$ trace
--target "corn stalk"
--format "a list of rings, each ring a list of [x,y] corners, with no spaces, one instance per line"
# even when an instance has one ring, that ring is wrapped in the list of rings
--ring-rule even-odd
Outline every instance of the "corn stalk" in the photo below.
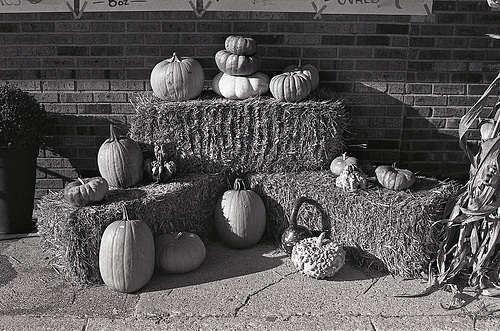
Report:
[[[498,136],[500,128],[500,97],[487,116],[494,125],[489,136],[483,138],[479,144],[470,141],[469,133],[473,124],[478,118],[491,93],[500,86],[500,72],[473,107],[461,118],[459,126],[459,145],[471,162],[469,181],[455,200],[448,217],[440,222],[444,225],[441,234],[441,240],[436,259],[437,275],[437,284],[441,285],[453,282],[457,276],[467,276],[469,286],[482,290],[491,287],[499,287],[500,257],[500,140]]]

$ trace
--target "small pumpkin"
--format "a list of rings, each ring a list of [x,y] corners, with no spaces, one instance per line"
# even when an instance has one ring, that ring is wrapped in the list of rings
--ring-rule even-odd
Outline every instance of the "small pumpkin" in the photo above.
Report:
[[[311,81],[309,77],[298,71],[292,72],[286,72],[275,76],[271,79],[269,88],[273,96],[277,99],[282,101],[293,102],[299,101],[304,99],[310,94],[311,90]]]
[[[262,95],[268,92],[269,88],[269,77],[263,73],[259,72],[246,76],[233,76],[221,72],[215,76],[212,82],[212,87],[214,92],[229,99],[235,99],[242,100],[250,97]]]
[[[214,220],[216,233],[223,244],[231,248],[247,248],[254,245],[259,242],[264,233],[266,225],[266,212],[264,204],[262,200],[258,194],[251,190],[247,190],[243,181],[241,178],[236,178],[233,189],[227,191],[219,198],[215,209]]]
[[[318,87],[319,83],[319,73],[317,68],[311,64],[307,64],[303,65],[301,63],[301,59],[299,59],[299,61],[298,65],[291,65],[286,67],[283,71],[284,72],[290,72],[297,71],[302,73],[311,79],[311,91],[313,91]]]
[[[233,54],[224,49],[217,52],[215,56],[215,61],[217,66],[219,70],[229,75],[236,76],[246,76],[251,75],[259,71],[261,64],[261,59],[260,55],[256,53],[252,55],[243,55]]]
[[[110,138],[103,142],[98,151],[97,160],[99,172],[103,178],[107,181],[110,186],[120,188],[126,188],[135,185],[142,179],[143,169],[143,153],[141,148],[137,142],[127,137],[118,136],[115,131],[114,126],[110,123]]]
[[[291,255],[291,260],[297,270],[303,274],[316,279],[321,279],[332,276],[340,270],[344,266],[346,253],[341,245],[327,238],[324,231],[319,237],[313,237],[304,239],[299,242],[293,247]]]
[[[225,41],[225,49],[230,53],[240,55],[250,55],[254,54],[257,50],[257,43],[253,38],[233,35],[227,37]]]
[[[130,220],[125,206],[123,206],[123,220],[115,221],[108,225],[102,235],[99,252],[99,268],[102,279],[107,286],[115,291],[127,293],[137,291],[149,282],[153,274],[155,262],[155,253],[154,240],[149,226],[145,223],[139,220]]]
[[[415,174],[411,171],[407,169],[399,169],[394,166],[380,165],[375,170],[376,177],[379,183],[384,187],[388,189],[395,190],[403,190],[411,187],[415,183],[416,179]]]
[[[332,173],[336,176],[339,176],[346,167],[350,164],[358,165],[358,159],[354,157],[350,156],[348,156],[346,152],[341,155],[333,159],[330,165],[330,169]]]
[[[94,202],[98,202],[102,200],[105,196],[109,190],[109,186],[107,182],[104,178],[100,177],[94,177],[90,178],[85,178],[83,179],[79,178],[75,181],[70,182],[65,186],[63,194],[65,200],[74,206],[79,207],[84,206],[90,203]]]
[[[162,100],[171,101],[180,101],[192,99],[198,97],[202,92],[204,84],[204,74],[203,69],[199,62],[192,58],[188,57],[179,57],[174,52],[172,58],[166,59],[156,64],[151,73],[150,78],[151,87],[155,95]]]
[[[198,235],[188,232],[180,232],[176,233],[169,233],[161,235],[155,239],[155,264],[158,269],[166,273],[185,273],[194,270],[199,267],[204,260],[206,253],[206,249],[204,244]]]

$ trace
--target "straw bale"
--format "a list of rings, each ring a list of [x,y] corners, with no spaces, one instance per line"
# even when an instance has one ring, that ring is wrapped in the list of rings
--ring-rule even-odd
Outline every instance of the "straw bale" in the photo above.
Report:
[[[132,102],[137,112],[131,122],[130,137],[139,142],[149,144],[156,142],[162,143],[168,146],[170,156],[176,163],[179,172],[217,172],[227,168],[263,173],[296,171],[325,169],[334,157],[339,155],[343,150],[343,135],[347,125],[346,112],[342,104],[330,90],[320,89],[308,99],[295,103],[283,102],[269,96],[263,96],[240,100],[232,100],[220,97],[209,91],[204,91],[199,99],[179,102],[162,101],[149,93],[137,94]]]
[[[252,174],[247,176],[250,187],[262,197],[266,206],[268,221],[268,235],[278,243],[282,233],[287,227],[295,201],[301,196],[306,196],[315,200],[323,207],[323,213],[313,206],[304,204],[299,211],[298,223],[317,231],[331,230],[331,237],[347,247],[349,257],[361,264],[379,270],[383,270],[407,278],[417,277],[421,271],[427,267],[430,260],[437,253],[437,233],[431,228],[434,222],[441,219],[446,202],[458,189],[460,185],[452,181],[441,181],[431,178],[419,177],[411,189],[403,191],[394,191],[386,189],[377,184],[375,179],[371,178],[368,188],[351,192],[344,191],[335,186],[335,176],[328,171],[311,171],[294,173]]]
[[[197,234],[206,242],[214,239],[213,212],[217,199],[227,188],[226,176],[222,175],[204,175],[195,174],[176,177],[170,182],[161,184],[147,184],[126,189],[118,189],[110,190],[102,202],[78,208],[70,205],[63,198],[63,192],[54,192],[42,197],[39,202],[37,226],[43,244],[53,255],[53,265],[71,281],[78,284],[102,283],[98,265],[98,256],[101,237],[106,227],[114,221],[122,219],[122,206],[126,205],[130,219],[139,219],[147,223],[151,229],[154,237],[164,233],[182,231],[189,231]]]

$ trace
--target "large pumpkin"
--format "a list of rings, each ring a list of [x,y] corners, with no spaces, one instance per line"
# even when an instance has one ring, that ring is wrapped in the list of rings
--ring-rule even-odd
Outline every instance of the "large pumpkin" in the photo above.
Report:
[[[192,99],[198,97],[202,92],[204,84],[204,74],[203,69],[199,62],[192,58],[188,57],[183,57],[179,58],[174,52],[172,58],[164,60],[155,65],[151,73],[150,80],[151,86],[154,93],[159,99],[170,101],[180,101]]]
[[[110,126],[110,137],[100,146],[97,158],[98,168],[102,177],[107,181],[110,186],[121,188],[126,188],[136,184],[142,179],[143,169],[143,153],[141,148],[137,142],[127,137],[119,137],[116,133],[112,123]]]
[[[215,56],[215,61],[217,66],[219,70],[229,75],[238,76],[244,76],[251,75],[255,73],[260,69],[261,63],[261,59],[260,55],[256,54],[250,55],[243,55],[233,54],[224,49],[217,52]]]
[[[235,180],[233,189],[225,192],[218,201],[216,206],[214,219],[216,232],[222,243],[231,248],[246,248],[254,245],[259,242],[263,235],[266,225],[266,212],[264,204],[258,194],[251,190],[246,190],[243,180],[239,178]]]
[[[375,170],[376,177],[379,183],[383,186],[388,189],[395,190],[403,190],[411,187],[415,183],[416,179],[415,174],[411,171],[407,169],[400,169],[392,166],[382,165],[383,166],[378,166]]]
[[[309,77],[298,71],[292,72],[286,72],[275,76],[271,79],[270,84],[270,90],[273,96],[277,99],[282,101],[293,102],[299,101],[305,98],[310,94],[311,90],[311,81]]]
[[[109,186],[107,182],[104,178],[100,177],[93,177],[91,178],[85,178],[83,179],[79,178],[75,181],[70,182],[65,186],[63,194],[65,200],[74,206],[81,207],[93,202],[98,202],[102,200],[108,192]]]
[[[199,267],[205,258],[206,252],[205,246],[199,236],[193,233],[185,232],[180,232],[176,233],[169,233],[161,235],[155,239],[155,253],[156,255],[155,264],[158,269],[166,273],[185,273],[193,270]]]
[[[133,292],[138,290],[148,283],[152,276],[154,270],[155,254],[154,240],[149,226],[145,223],[139,220],[129,220],[126,207],[124,205],[123,210],[123,220],[116,221],[107,226],[102,236],[99,253],[99,267],[102,279],[107,286],[112,289],[121,292]]]
[[[215,76],[212,82],[212,87],[215,93],[230,99],[237,99],[242,100],[254,96],[262,95],[268,92],[269,88],[269,77],[263,73],[258,72],[248,76],[233,76],[221,72]]]
[[[225,41],[225,49],[230,53],[240,55],[250,55],[254,54],[257,50],[257,43],[253,38],[240,36],[236,36],[228,36]]]
[[[301,65],[301,61],[300,59],[298,65],[292,65],[285,67],[284,72],[290,72],[297,71],[302,73],[311,79],[311,91],[315,90],[319,84],[319,73],[317,68],[310,64]]]

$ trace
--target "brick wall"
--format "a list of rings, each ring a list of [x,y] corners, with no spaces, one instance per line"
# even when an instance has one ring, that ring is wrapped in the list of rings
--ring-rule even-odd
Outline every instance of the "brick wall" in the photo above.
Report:
[[[40,152],[37,191],[38,197],[52,190],[62,189],[65,181],[75,178],[77,174],[84,176],[97,174],[96,159],[98,147],[107,137],[109,123],[116,123],[124,134],[133,111],[130,100],[134,93],[149,90],[149,75],[153,65],[174,53],[195,58],[204,66],[207,83],[218,71],[213,57],[222,48],[226,37],[231,34],[249,35],[257,40],[263,59],[262,71],[271,77],[302,56],[303,62],[315,65],[320,71],[321,83],[336,90],[350,112],[349,153],[371,163],[395,163],[430,176],[466,179],[468,164],[458,147],[457,130],[459,119],[479,97],[500,69],[500,41],[485,35],[489,33],[500,34],[500,12],[489,8],[485,0],[468,1],[456,0],[443,1],[435,0],[433,8],[434,19],[420,16],[322,15],[322,20],[314,20],[311,13],[209,12],[198,18],[193,12],[126,12],[84,13],[79,20],[69,13],[0,14],[0,80],[16,83],[36,96],[52,115],[52,138],[47,147]]]

